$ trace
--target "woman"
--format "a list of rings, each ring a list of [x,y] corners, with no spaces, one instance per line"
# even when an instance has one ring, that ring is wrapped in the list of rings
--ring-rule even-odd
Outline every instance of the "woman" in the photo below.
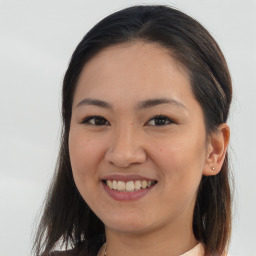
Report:
[[[227,122],[232,92],[230,75],[223,55],[217,44],[207,31],[197,22],[183,13],[165,6],[135,6],[115,13],[105,18],[87,33],[74,52],[64,78],[62,107],[63,127],[61,147],[56,173],[49,191],[44,211],[35,242],[35,255],[154,255],[158,253],[162,255],[226,255],[230,237],[231,223],[231,203],[227,151],[230,131]],[[56,252],[57,245],[64,245],[65,252]]]

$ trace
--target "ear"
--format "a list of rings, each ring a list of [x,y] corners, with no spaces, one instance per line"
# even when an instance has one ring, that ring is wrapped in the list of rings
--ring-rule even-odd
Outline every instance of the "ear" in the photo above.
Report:
[[[207,152],[205,166],[203,171],[203,175],[208,176],[215,175],[219,173],[223,164],[225,158],[228,145],[230,136],[230,131],[229,126],[225,123],[219,126],[216,132],[212,132],[209,136],[207,144]]]

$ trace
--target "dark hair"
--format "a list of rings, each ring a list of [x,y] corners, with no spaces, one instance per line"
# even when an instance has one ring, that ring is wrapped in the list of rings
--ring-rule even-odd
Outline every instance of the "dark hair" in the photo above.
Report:
[[[170,7],[154,5],[155,6],[134,6],[117,12],[103,19],[88,32],[76,48],[73,54],[64,78],[62,100],[62,111],[63,125],[61,146],[55,174],[45,202],[45,207],[35,240],[34,247],[36,255],[46,255],[55,248],[58,243],[76,248],[83,248],[83,253],[94,254],[105,241],[104,225],[91,210],[78,192],[73,179],[69,155],[68,142],[74,92],[82,69],[89,60],[104,48],[125,42],[140,41],[155,43],[169,50],[172,57],[185,67],[189,75],[193,92],[197,100],[203,109],[207,134],[218,130],[219,125],[227,121],[232,95],[231,79],[225,59],[220,49],[215,41],[205,28],[192,18],[181,12]],[[231,230],[231,197],[229,181],[228,160],[227,154],[222,169],[218,175],[207,177],[203,176],[199,188],[193,216],[193,231],[196,238],[205,245],[205,255],[222,255],[229,243]]]

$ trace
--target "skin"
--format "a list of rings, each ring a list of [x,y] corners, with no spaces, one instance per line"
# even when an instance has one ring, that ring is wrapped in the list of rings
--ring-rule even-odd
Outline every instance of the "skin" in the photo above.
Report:
[[[224,159],[229,138],[229,127],[225,124],[219,127],[219,131],[210,135],[206,134],[203,112],[192,92],[189,78],[185,70],[170,55],[166,50],[153,43],[134,42],[122,44],[104,49],[87,63],[83,69],[74,96],[69,141],[70,156],[74,179],[79,192],[90,207],[106,226],[107,250],[108,255],[156,255],[159,251],[163,255],[180,255],[191,249],[198,243],[193,234],[192,226],[193,212],[197,191],[202,175],[214,175],[219,172]],[[137,200],[129,201],[116,201],[106,193],[101,181],[104,176],[113,174],[124,175],[141,175],[157,181],[156,185],[143,197]],[[139,102],[156,98],[167,98],[173,100],[169,103],[163,103],[144,108],[138,109]],[[111,105],[111,108],[85,103],[84,98],[101,100]],[[86,123],[82,122],[87,116],[101,116],[102,125],[95,125],[95,118]],[[165,125],[158,125],[154,116],[162,115],[167,117]],[[103,248],[98,254],[103,256]]]

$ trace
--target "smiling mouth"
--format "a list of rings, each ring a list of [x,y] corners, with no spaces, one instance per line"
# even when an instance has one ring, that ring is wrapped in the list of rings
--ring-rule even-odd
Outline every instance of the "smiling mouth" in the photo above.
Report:
[[[103,183],[105,183],[109,189],[122,192],[132,192],[142,190],[149,188],[153,186],[158,182],[156,181],[138,180],[133,181],[129,181],[125,182],[126,181],[108,180],[103,180]]]

